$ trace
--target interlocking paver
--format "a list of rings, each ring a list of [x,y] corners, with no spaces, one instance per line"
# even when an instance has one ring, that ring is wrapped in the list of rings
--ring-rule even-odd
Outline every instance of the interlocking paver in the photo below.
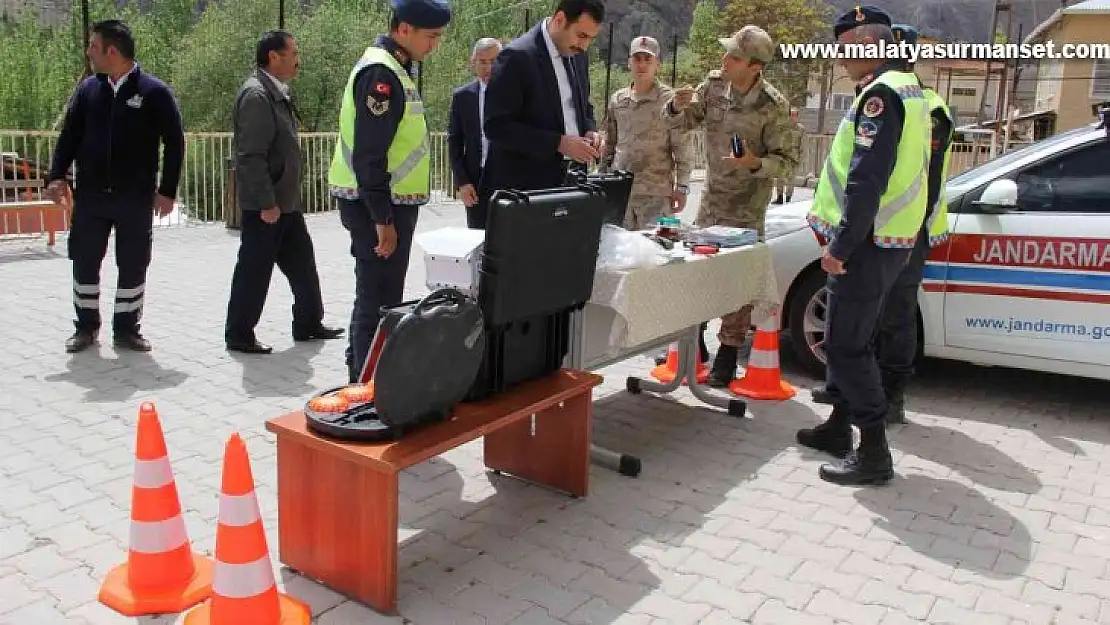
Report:
[[[6,345],[0,359],[0,537],[0,625],[135,623],[96,603],[96,590],[107,572],[126,558],[136,415],[140,401],[155,400],[160,411],[190,537],[196,549],[210,553],[214,546],[223,446],[229,433],[239,430],[247,442],[280,587],[310,604],[317,624],[503,624],[820,623],[889,625],[918,622],[990,625],[1110,623],[1110,455],[1110,432],[1103,402],[1110,384],[1017,371],[927,361],[910,391],[910,425],[890,430],[899,478],[887,488],[851,490],[825,485],[815,473],[824,456],[796,447],[793,432],[828,414],[828,407],[811,404],[805,388],[815,383],[786,365],[786,376],[801,389],[791,402],[751,402],[750,419],[736,420],[700,406],[682,389],[669,401],[624,393],[624,376],[646,374],[652,363],[643,356],[609,367],[595,402],[596,442],[643,458],[645,472],[636,480],[594,468],[589,498],[575,501],[483,470],[478,442],[406,471],[401,480],[400,616],[386,617],[277,565],[276,456],[264,419],[298,407],[310,392],[344,379],[343,341],[301,346],[288,338],[291,297],[283,280],[275,278],[259,335],[277,348],[269,358],[234,356],[222,350],[222,323],[238,237],[218,226],[158,228],[143,328],[156,348],[146,355],[115,352],[107,342],[87,353],[68,357],[61,348],[71,326],[70,271],[62,240],[54,252],[36,252],[42,241],[0,242],[0,281],[19,296],[0,299]],[[352,299],[353,264],[336,214],[310,217],[329,321],[346,325]],[[461,206],[441,203],[424,211],[420,230],[464,223]],[[422,259],[416,251],[405,294],[424,294]],[[144,625],[180,623],[180,614],[143,620]],[[114,261],[109,251],[102,283],[114,284]]]

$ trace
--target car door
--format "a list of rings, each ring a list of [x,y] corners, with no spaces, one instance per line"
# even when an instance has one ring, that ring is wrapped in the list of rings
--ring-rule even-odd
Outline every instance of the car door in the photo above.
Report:
[[[945,344],[951,347],[1088,364],[1110,365],[1110,156],[1110,142],[1102,138],[1058,155],[1054,155],[1006,176],[1017,185],[1016,207],[1004,211],[974,202],[983,193],[969,194],[955,223],[944,279]]]

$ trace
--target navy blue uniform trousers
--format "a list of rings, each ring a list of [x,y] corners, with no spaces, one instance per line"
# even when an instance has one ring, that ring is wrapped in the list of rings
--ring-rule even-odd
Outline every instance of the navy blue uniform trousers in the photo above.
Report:
[[[144,305],[145,281],[152,254],[153,194],[91,192],[77,189],[67,246],[68,256],[72,262],[73,284],[73,299],[76,316],[76,330],[96,335],[101,325],[99,302],[101,265],[106,254],[111,231],[115,230],[115,252],[118,271],[112,327],[115,336],[138,332]]]
[[[903,387],[913,373],[918,344],[918,326],[917,311],[919,292],[926,260],[930,251],[927,231],[922,231],[904,267],[897,277],[894,284],[885,301],[878,338],[878,362],[886,388]]]
[[[887,403],[876,355],[875,344],[885,301],[910,257],[911,249],[890,249],[877,247],[870,236],[852,254],[845,265],[846,273],[838,276],[830,275],[827,281],[828,297],[825,340],[827,359],[827,387],[835,404],[847,409],[855,426],[862,428],[881,426],[887,410]]]
[[[351,235],[351,252],[355,259],[356,292],[351,318],[346,359],[350,381],[356,381],[363,367],[380,320],[382,307],[396,306],[402,302],[412,243],[417,223],[419,207],[393,205],[393,224],[397,232],[397,248],[389,258],[382,258],[373,252],[378,243],[376,228],[364,203],[360,200],[339,199],[341,222]]]
[[[324,313],[321,290],[312,241],[302,212],[283,213],[275,224],[269,224],[262,220],[260,211],[243,211],[241,229],[241,243],[231,285],[224,336],[227,342],[256,340],[255,329],[261,317],[275,266],[287,277],[294,300],[292,312],[294,334],[312,331],[321,325]]]

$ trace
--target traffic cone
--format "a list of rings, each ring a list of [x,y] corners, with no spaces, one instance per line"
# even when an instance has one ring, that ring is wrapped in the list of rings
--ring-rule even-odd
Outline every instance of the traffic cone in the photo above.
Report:
[[[226,443],[216,539],[215,568],[211,599],[187,613],[183,625],[310,625],[311,612],[308,606],[298,600],[278,592],[256,494],[250,462],[244,441],[235,432]]]
[[[212,560],[192,551],[186,528],[162,430],[156,408],[152,402],[144,402],[140,407],[137,431],[130,531],[127,561],[111,570],[106,577],[98,595],[99,602],[126,616],[139,616],[180,612],[210,597],[213,576]]]
[[[729,386],[729,390],[734,394],[760,400],[788,400],[796,394],[796,390],[787,382],[782,379],[779,360],[778,319],[777,312],[767,316],[757,327],[745,373],[742,378],[733,381]]]
[[[677,374],[678,364],[678,343],[672,343],[669,348],[666,360],[664,364],[658,365],[651,370],[650,375],[662,383],[669,383],[673,381]],[[709,373],[709,369],[702,360],[699,353],[696,368],[696,375],[698,383],[704,384],[708,381]],[[685,379],[682,384],[686,384]]]

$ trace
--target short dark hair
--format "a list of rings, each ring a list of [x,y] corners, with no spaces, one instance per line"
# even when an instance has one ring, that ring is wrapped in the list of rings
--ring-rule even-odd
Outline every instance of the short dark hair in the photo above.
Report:
[[[574,23],[584,15],[588,15],[595,21],[599,23],[603,22],[605,18],[605,6],[603,0],[560,0],[554,12],[563,12],[566,17],[568,23]]]
[[[291,33],[285,30],[267,30],[260,38],[256,48],[256,63],[259,68],[266,68],[269,64],[269,52],[283,52],[288,48],[289,42],[293,37]]]
[[[135,42],[130,28],[123,21],[112,19],[95,22],[91,29],[94,34],[99,35],[103,45],[114,47],[125,59],[134,60],[135,56]]]

